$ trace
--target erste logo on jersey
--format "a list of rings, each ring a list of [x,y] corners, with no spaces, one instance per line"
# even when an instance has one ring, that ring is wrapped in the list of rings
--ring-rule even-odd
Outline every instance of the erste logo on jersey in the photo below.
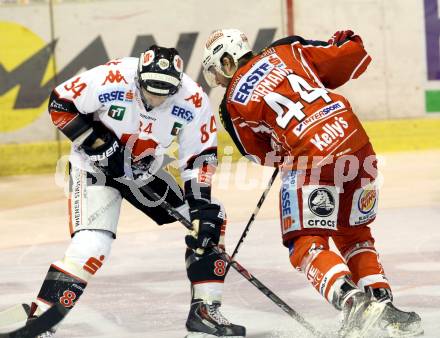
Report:
[[[284,234],[291,231],[300,230],[300,222],[298,210],[299,210],[297,192],[296,171],[290,171],[283,176],[283,182],[281,187],[280,196],[281,225],[282,233]]]
[[[290,193],[287,187],[283,186],[281,192],[281,210],[282,226],[283,230],[286,230],[290,228],[292,224],[291,209]]]
[[[98,96],[98,100],[102,103],[108,102],[111,101],[122,101],[124,100],[125,92],[123,91],[117,90],[113,90],[115,91],[112,91],[101,94]]]
[[[188,122],[190,122],[192,121],[194,117],[193,112],[184,108],[174,105],[171,111],[171,114],[184,120]]]
[[[246,105],[251,100],[256,102],[260,102],[261,98],[274,90],[279,83],[283,81],[285,77],[294,72],[286,67],[285,63],[275,54],[271,55],[263,58],[259,61],[250,69],[246,73],[237,83],[231,95],[231,100],[240,104]]]
[[[112,91],[102,93],[102,94],[98,95],[98,100],[102,103],[104,103],[114,101],[124,101],[131,102],[133,99],[134,95],[133,91],[129,90],[130,91],[126,92],[122,90],[112,90]]]

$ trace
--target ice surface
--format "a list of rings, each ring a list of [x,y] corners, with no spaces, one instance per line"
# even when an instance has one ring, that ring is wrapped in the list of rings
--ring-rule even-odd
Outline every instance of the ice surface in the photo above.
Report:
[[[165,337],[183,337],[185,333],[185,322],[190,301],[189,287],[184,267],[184,228],[176,223],[140,232],[119,235],[113,246],[111,257],[90,283],[83,297],[58,330],[57,337]],[[422,318],[426,337],[440,337],[440,265],[438,261],[440,254],[439,208],[430,207],[415,207],[402,209],[392,208],[381,210],[373,229],[384,268],[394,289],[395,303],[400,308],[418,312]],[[288,259],[287,250],[280,244],[280,232],[277,220],[265,220],[255,222],[237,258],[239,262],[279,296],[320,330],[326,332],[338,329],[339,313],[326,303],[306,281],[303,275],[293,270]],[[247,326],[248,337],[257,338],[309,337],[308,332],[232,269],[225,285],[223,312],[231,321]],[[0,310],[22,301],[29,301],[36,295],[50,263],[56,259],[61,258],[68,242],[4,249],[0,251]],[[245,222],[230,224],[227,231],[228,249],[232,251]]]

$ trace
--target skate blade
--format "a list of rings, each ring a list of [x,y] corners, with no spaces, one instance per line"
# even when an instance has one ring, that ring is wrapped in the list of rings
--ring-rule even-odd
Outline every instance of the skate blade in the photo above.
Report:
[[[421,326],[420,322],[416,323],[414,323],[415,325],[410,326],[404,331],[400,329],[396,326],[390,325],[387,328],[387,333],[386,338],[398,338],[411,337],[423,335],[424,331],[424,330]]]
[[[364,312],[363,317],[366,317],[361,328],[355,328],[346,335],[345,338],[361,338],[368,337],[367,335],[371,328],[373,328],[380,318],[385,308],[385,303],[379,303],[375,302],[370,304]]]
[[[198,332],[188,332],[188,334],[184,337],[187,338],[244,338],[244,336],[217,336],[206,333]]]

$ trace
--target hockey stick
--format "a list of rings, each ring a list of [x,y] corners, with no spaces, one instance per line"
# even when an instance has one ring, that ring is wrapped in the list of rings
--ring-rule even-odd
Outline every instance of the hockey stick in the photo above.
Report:
[[[255,219],[271,188],[278,174],[279,170],[278,166],[274,171],[267,185],[267,186],[259,200],[256,206],[254,211],[251,216],[238,242],[233,252],[231,257],[230,257],[232,262],[233,261],[250,229],[250,227]],[[226,276],[230,268],[231,264],[228,264],[226,268],[225,275]]]
[[[2,311],[0,311],[0,328],[4,328],[18,323],[26,320],[28,317],[30,310],[30,309],[29,305],[22,303],[24,304],[19,304],[11,307]]]
[[[54,326],[58,324],[66,316],[70,309],[64,307],[62,304],[57,303],[50,308],[39,317],[33,320],[22,327],[13,331],[5,333],[0,333],[0,338],[26,338],[35,337],[49,330]]]
[[[221,258],[229,264],[240,274],[251,283],[260,291],[270,299],[285,312],[313,334],[318,337],[325,337],[317,330],[298,313],[287,304],[255,277],[236,261],[232,261],[231,257],[217,246],[213,246],[212,249],[215,253],[219,254]],[[147,185],[143,185],[140,189],[148,195],[148,197],[156,201],[162,200],[160,206],[171,216],[184,225],[189,230],[193,230],[193,224],[187,219],[164,199],[161,199],[161,197]]]

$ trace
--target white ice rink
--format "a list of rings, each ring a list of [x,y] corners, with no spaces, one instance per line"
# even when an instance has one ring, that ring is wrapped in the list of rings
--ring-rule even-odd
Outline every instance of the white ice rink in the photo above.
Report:
[[[184,250],[184,229],[176,224],[147,231],[120,235],[114,244],[111,257],[88,287],[81,300],[67,318],[57,333],[57,337],[183,337],[185,333],[184,327],[189,303],[189,286],[185,273],[183,256]],[[418,312],[422,317],[426,337],[440,337],[440,239],[439,226],[440,210],[432,208],[409,208],[405,209],[387,209],[381,212],[374,229],[383,264],[394,289],[395,303],[398,307]],[[304,276],[291,268],[287,256],[287,250],[281,246],[277,221],[256,221],[237,259],[244,266],[292,307],[323,332],[338,328],[338,313],[317,294],[306,281]],[[231,270],[225,285],[223,312],[233,321],[247,326],[248,337],[307,337],[307,332],[236,272]],[[34,297],[50,262],[63,254],[67,243],[59,243],[1,250],[0,308],[5,308],[20,301],[27,301]],[[229,250],[240,234],[243,224],[231,224],[229,228]]]
[[[108,261],[91,281],[81,299],[59,329],[56,336],[61,338],[84,337],[120,338],[124,337],[181,338],[185,336],[185,323],[190,301],[189,285],[184,266],[184,228],[176,223],[160,227],[149,224],[144,216],[129,206],[122,208],[121,227]],[[384,268],[393,287],[396,306],[402,309],[416,311],[422,318],[426,338],[440,338],[440,183],[438,177],[440,152],[407,158],[403,155],[388,156],[379,215],[372,228]],[[21,302],[28,302],[35,298],[50,263],[62,257],[67,245],[65,200],[61,193],[52,193],[53,177],[47,176],[38,179],[12,178],[0,180],[2,195],[0,217],[0,310]],[[289,263],[287,249],[281,245],[279,224],[277,219],[276,188],[274,187],[236,258],[239,262],[294,309],[323,332],[335,331],[339,324],[339,314],[307,282],[305,276],[294,270]],[[232,321],[246,326],[249,338],[310,337],[307,331],[232,269],[226,280],[222,311]],[[261,178],[262,186],[250,192],[234,192],[234,187],[217,192],[231,214],[227,232],[227,250],[232,251],[267,181],[267,177]],[[423,159],[431,164],[422,172],[416,168]],[[406,180],[416,172],[420,173],[416,180]],[[132,225],[131,231],[123,230]]]

